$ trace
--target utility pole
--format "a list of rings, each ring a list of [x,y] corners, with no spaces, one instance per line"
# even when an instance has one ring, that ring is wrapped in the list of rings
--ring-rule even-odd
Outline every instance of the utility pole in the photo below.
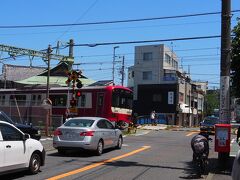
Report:
[[[50,63],[52,48],[51,50],[51,45],[49,45],[47,51],[47,58],[48,66],[47,85],[47,90],[46,99],[50,100],[49,99],[49,88],[50,72]],[[46,119],[45,132],[46,136],[50,135],[49,134],[49,129],[51,116],[51,112],[50,109],[47,109],[47,115]]]
[[[191,117],[191,88],[192,86],[190,82],[190,65],[188,65],[188,70],[189,84],[189,120],[188,118],[189,122],[189,126],[192,126]]]
[[[50,72],[50,63],[52,48],[51,50],[51,45],[49,45],[47,51],[47,57],[48,67],[47,71],[48,69],[47,83],[47,91],[46,98],[49,98],[49,86]]]
[[[222,0],[222,12],[221,33],[221,57],[220,86],[220,123],[225,123],[229,124],[230,122],[230,84],[230,67],[231,37],[231,0]]]
[[[231,37],[231,0],[222,0],[222,12],[221,14],[222,18],[221,25],[221,52],[220,83],[220,122],[218,123],[225,124],[230,124],[230,69]],[[221,165],[225,164],[229,157],[229,152],[218,152],[218,159]]]
[[[121,72],[122,76],[121,83],[122,87],[124,84],[124,80],[125,70],[124,72],[125,64],[125,56],[121,57],[123,58],[122,61],[122,68]]]
[[[2,65],[2,70],[4,77],[4,89],[6,89],[6,81],[7,76],[6,72],[7,74],[6,67],[5,63],[4,63],[0,61],[0,62]]]
[[[116,48],[119,48],[119,46],[115,46],[114,48],[113,46],[113,62],[112,75],[113,81],[113,85],[115,85],[114,81],[115,67],[115,52]]]
[[[69,44],[69,57],[72,58],[73,58],[73,54],[74,40],[72,39],[70,39]],[[68,88],[67,103],[67,109],[69,109],[70,105],[70,98],[69,93],[70,85],[71,83],[68,84]],[[71,70],[72,68],[72,64],[69,64],[68,66],[68,70]]]
[[[73,54],[74,40],[72,39],[70,39],[69,44],[69,57],[72,58],[73,58]]]

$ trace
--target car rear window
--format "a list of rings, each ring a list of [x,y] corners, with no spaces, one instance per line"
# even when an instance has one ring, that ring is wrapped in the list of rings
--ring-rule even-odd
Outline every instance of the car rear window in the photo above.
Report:
[[[68,127],[91,127],[94,122],[94,120],[88,119],[71,119],[67,121],[67,123],[66,121],[64,125]]]
[[[209,124],[213,125],[217,123],[218,123],[218,119],[216,118],[206,118],[204,121],[205,124]]]

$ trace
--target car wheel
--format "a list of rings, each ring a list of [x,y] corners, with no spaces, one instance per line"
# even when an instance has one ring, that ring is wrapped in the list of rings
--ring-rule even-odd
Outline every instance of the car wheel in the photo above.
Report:
[[[122,148],[123,140],[122,136],[119,136],[118,141],[118,145],[117,143],[116,149],[121,149]]]
[[[100,156],[102,154],[104,145],[103,146],[103,142],[101,139],[98,143],[96,151],[96,155]]]
[[[41,159],[39,155],[37,153],[33,153],[30,160],[29,166],[29,170],[31,174],[37,174],[39,172],[41,163]]]
[[[62,149],[58,149],[58,153],[61,155],[67,154],[66,153],[66,151]]]

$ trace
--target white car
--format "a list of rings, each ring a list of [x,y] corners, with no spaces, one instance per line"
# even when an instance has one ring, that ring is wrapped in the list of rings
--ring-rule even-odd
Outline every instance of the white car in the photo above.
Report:
[[[40,166],[43,166],[45,161],[45,151],[42,145],[39,141],[30,138],[30,135],[24,133],[13,125],[9,123],[2,121],[0,121],[0,175],[15,171],[19,171],[21,170],[28,169],[32,174],[36,174],[40,171]]]

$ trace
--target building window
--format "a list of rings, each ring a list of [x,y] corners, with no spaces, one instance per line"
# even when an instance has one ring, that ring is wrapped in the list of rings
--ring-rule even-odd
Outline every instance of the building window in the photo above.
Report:
[[[152,80],[152,71],[145,71],[147,72],[143,72],[143,80]]]
[[[175,61],[175,66],[176,70],[178,67],[178,63],[179,62]]]
[[[171,57],[167,54],[165,54],[165,62],[169,64],[171,64]]]
[[[179,93],[179,102],[184,102],[184,94],[180,92]]]
[[[143,61],[151,61],[153,59],[153,55],[152,52],[146,52],[144,53],[143,54]]]
[[[203,99],[199,98],[198,97],[197,109],[199,110],[203,110]]]
[[[165,81],[175,81],[177,79],[176,76],[176,71],[172,70],[164,70],[164,74],[163,79]]]
[[[190,105],[189,100],[190,102],[190,96],[188,94],[186,97],[186,102],[184,102],[188,105]]]

